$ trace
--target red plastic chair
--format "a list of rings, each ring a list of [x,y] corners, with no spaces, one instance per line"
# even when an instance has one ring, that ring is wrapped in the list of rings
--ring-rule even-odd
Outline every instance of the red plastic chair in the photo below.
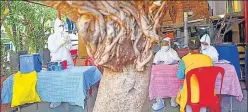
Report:
[[[191,106],[193,111],[194,112],[198,112],[200,111],[200,107],[210,107],[210,111],[213,112],[220,112],[221,91],[222,87],[222,85],[224,76],[224,72],[225,72],[223,68],[215,66],[211,66],[213,67],[204,67],[193,69],[187,73],[186,77],[187,89],[187,96],[188,94],[187,104]],[[195,74],[199,84],[199,102],[197,103],[192,103],[191,100],[191,91],[188,90],[191,90],[191,83],[190,79],[193,74]],[[216,79],[219,73],[221,74],[221,85],[219,95],[214,95],[215,89],[215,85]]]
[[[73,62],[75,66],[76,63],[76,60],[78,56],[77,51],[77,49],[74,49],[70,51],[71,54],[73,58]]]
[[[89,58],[86,58],[85,62],[85,66],[89,66],[89,61],[92,66],[96,66],[96,64],[95,64],[93,59],[91,57],[87,57]],[[100,67],[98,66],[97,67],[100,71]]]

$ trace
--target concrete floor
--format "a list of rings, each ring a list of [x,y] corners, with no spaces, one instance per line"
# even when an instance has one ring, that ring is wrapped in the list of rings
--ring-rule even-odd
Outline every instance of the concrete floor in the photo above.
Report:
[[[243,90],[244,97],[242,101],[240,103],[235,97],[231,97],[227,95],[223,95],[222,97],[221,108],[221,112],[248,112],[247,109],[247,91],[245,90]],[[151,111],[149,112],[179,112],[179,108],[174,108],[169,105],[169,99],[167,99],[166,103],[166,107],[158,111],[155,111],[150,107],[151,109]],[[151,107],[152,103],[150,103],[150,105]]]
[[[45,102],[33,104],[28,104],[30,105],[21,108],[21,112],[92,112],[93,110],[94,105],[97,93],[97,91],[98,87],[96,85],[93,89],[93,93],[92,96],[89,96],[86,101],[88,103],[85,105],[85,109],[82,109],[82,107],[69,105],[68,103],[62,103],[59,107],[52,109],[49,108],[50,103],[45,103]],[[243,93],[244,97],[242,101],[242,102],[237,101],[235,97],[231,97],[226,95],[223,95],[221,105],[221,112],[243,112],[247,112],[247,91],[243,89]],[[151,108],[152,104],[155,101],[149,101],[147,100],[148,110],[146,108],[143,112],[179,112],[179,110],[180,109],[171,107],[169,103],[169,99],[166,99],[165,101],[166,107],[158,111],[155,111]],[[16,108],[15,110],[11,109],[8,111],[5,112],[17,112]],[[232,111],[231,110],[232,107]]]

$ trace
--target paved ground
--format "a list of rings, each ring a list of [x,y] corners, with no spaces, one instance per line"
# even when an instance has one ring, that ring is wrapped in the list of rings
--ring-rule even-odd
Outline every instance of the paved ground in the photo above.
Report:
[[[247,107],[248,106],[247,103],[247,94],[248,94],[246,90],[245,91],[245,86],[243,82],[241,84],[241,88],[244,90],[242,90],[244,97],[243,99],[240,103],[235,97],[231,97],[227,95],[223,95],[222,97],[221,108],[221,112],[248,112]],[[169,105],[169,98],[166,102],[167,106],[165,108],[158,111],[153,111],[155,110],[151,109],[151,112],[178,112],[179,109],[178,108],[174,108],[170,106]],[[150,106],[152,105],[151,103]]]
[[[63,103],[58,107],[54,109],[50,109],[49,107],[49,103],[44,103],[32,104],[21,108],[21,112],[92,112],[97,92],[97,87],[94,87],[92,96],[90,96],[87,100],[88,103],[87,104],[84,109],[78,106],[72,106],[67,103]],[[247,91],[243,89],[243,93],[244,97],[242,101],[242,102],[237,101],[235,97],[232,97],[225,95],[224,94],[222,100],[221,105],[221,112],[243,112],[247,112]],[[151,107],[152,105],[152,101],[150,101],[148,105],[149,105],[149,112],[180,112],[177,110],[179,110],[178,108],[174,108],[170,106],[169,105],[169,99],[166,99],[166,107],[158,111],[154,111]],[[17,112],[17,110],[14,110],[10,109],[9,111],[3,110],[0,112]],[[144,110],[144,112],[148,111],[146,110]],[[232,111],[231,110],[232,108]]]
[[[226,96],[228,95],[222,97],[221,108],[221,112],[243,112],[247,112],[247,91],[245,90],[243,90],[244,98],[240,103],[235,97]],[[177,110],[179,110],[178,108],[174,108],[170,106],[169,105],[169,100],[166,101],[167,106],[165,108],[158,111],[153,111],[155,110],[151,109],[151,112],[180,112]],[[231,110],[232,107],[232,111]]]

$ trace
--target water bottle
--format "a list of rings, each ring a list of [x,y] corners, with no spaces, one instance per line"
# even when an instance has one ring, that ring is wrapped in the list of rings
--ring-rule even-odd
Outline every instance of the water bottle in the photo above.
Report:
[[[62,70],[62,66],[61,62],[58,62],[58,71],[62,71],[63,69]]]

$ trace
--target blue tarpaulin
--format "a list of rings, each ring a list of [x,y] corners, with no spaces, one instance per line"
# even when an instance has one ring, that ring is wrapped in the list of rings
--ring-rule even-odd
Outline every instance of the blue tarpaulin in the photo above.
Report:
[[[68,26],[68,31],[72,31],[74,26],[73,25],[72,21],[67,18],[66,17],[66,22]]]
[[[239,79],[241,78],[240,67],[240,60],[238,50],[236,45],[219,45],[221,46],[216,46],[216,48],[219,54],[219,60],[225,59],[226,60],[230,61],[230,62],[235,68]]]

